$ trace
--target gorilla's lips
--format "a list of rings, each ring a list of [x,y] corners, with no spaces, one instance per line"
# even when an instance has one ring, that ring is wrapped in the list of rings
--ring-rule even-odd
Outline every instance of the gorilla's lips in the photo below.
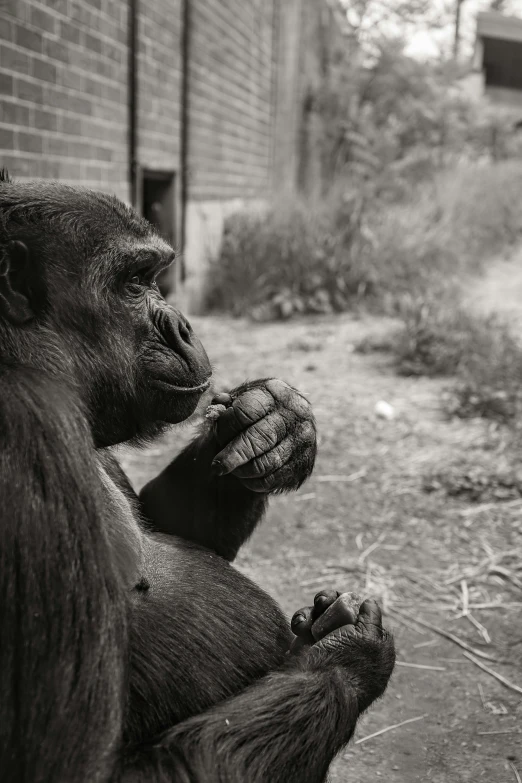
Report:
[[[176,385],[167,380],[155,378],[152,384],[161,391],[172,392],[176,394],[202,394],[210,387],[212,376],[210,375],[205,381],[198,385],[185,387]]]

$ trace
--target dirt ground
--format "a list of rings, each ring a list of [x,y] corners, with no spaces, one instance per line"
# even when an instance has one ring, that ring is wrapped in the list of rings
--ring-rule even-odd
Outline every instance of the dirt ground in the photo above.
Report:
[[[319,457],[314,475],[298,493],[272,500],[269,514],[239,558],[238,565],[280,601],[288,615],[311,600],[318,589],[329,586],[377,595],[384,603],[388,623],[395,631],[399,662],[386,695],[360,722],[355,740],[409,719],[419,719],[357,744],[351,743],[332,766],[331,783],[372,783],[381,778],[392,783],[427,781],[434,783],[516,783],[522,775],[522,693],[510,690],[465,657],[462,647],[414,621],[420,619],[453,634],[496,661],[478,659],[522,689],[522,589],[513,583],[513,553],[522,551],[521,501],[478,505],[422,489],[425,474],[462,458],[472,462],[489,456],[484,422],[447,422],[440,409],[441,382],[432,380],[397,378],[385,356],[354,353],[354,346],[364,336],[395,327],[392,321],[344,316],[320,318],[280,325],[258,325],[222,318],[192,319],[206,346],[222,388],[230,388],[246,378],[280,376],[306,393],[315,408],[319,432]],[[192,431],[189,425],[143,453],[123,453],[123,460],[137,488],[167,463]],[[393,419],[378,419],[374,406],[381,400],[393,405]],[[461,614],[467,601],[472,619]]]

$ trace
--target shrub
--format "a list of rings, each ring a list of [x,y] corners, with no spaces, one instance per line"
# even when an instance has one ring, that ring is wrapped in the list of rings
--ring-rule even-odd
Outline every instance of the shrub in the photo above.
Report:
[[[398,331],[395,337],[394,351],[397,368],[400,374],[411,375],[441,376],[455,374],[467,352],[472,336],[476,330],[476,325],[472,317],[452,301],[439,301],[434,296],[431,300],[423,298],[404,302],[402,310],[403,328]]]
[[[405,295],[412,297],[425,297],[445,279],[449,281],[480,268],[484,258],[498,252],[518,238],[522,228],[522,164],[513,161],[490,165],[459,165],[439,173],[432,181],[410,186],[409,196],[391,203],[377,181],[354,190],[340,185],[324,201],[300,201],[275,207],[262,214],[238,214],[228,219],[219,258],[211,262],[206,297],[207,308],[227,311],[237,316],[250,315],[257,319],[287,318],[300,313],[322,313],[344,310],[362,302],[381,312],[397,312]]]
[[[448,413],[462,418],[482,417],[505,421],[517,418],[522,412],[522,347],[510,331],[508,325],[496,316],[483,316],[467,310],[459,304],[457,291],[429,299],[409,302],[403,307],[404,326],[396,333],[393,348],[396,365],[399,372],[406,375],[457,376],[457,384],[445,397],[445,407]]]
[[[300,202],[293,205],[273,209],[263,214],[237,214],[227,221],[219,259],[211,262],[206,295],[207,308],[227,311],[237,316],[250,315],[256,319],[287,318],[300,313],[324,313],[346,309],[350,302],[368,293],[373,284],[373,271],[368,259],[368,243],[360,226],[359,214],[361,208],[356,199],[338,196],[320,207]]]

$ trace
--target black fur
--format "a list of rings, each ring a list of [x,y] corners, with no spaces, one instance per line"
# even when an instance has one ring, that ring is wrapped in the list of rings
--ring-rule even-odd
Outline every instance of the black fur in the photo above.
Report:
[[[267,493],[294,489],[310,474],[315,454],[315,428],[303,398],[281,382],[259,381],[236,390],[238,402],[220,428],[206,425],[194,442],[138,498],[109,448],[123,441],[143,442],[169,425],[191,416],[210,376],[207,355],[182,315],[167,306],[154,288],[154,273],[172,258],[172,251],[143,220],[113,198],[55,184],[14,184],[3,172],[0,178],[0,495],[3,504],[0,531],[1,606],[0,611],[0,765],[2,779],[23,783],[320,783],[335,753],[351,738],[359,713],[383,693],[394,664],[393,642],[382,629],[377,608],[363,608],[357,625],[341,629],[292,656],[290,626],[273,600],[229,564],[265,512]],[[250,415],[245,392],[267,405],[286,439],[284,448],[227,475],[216,475],[211,463],[227,443],[226,425],[242,433],[241,417]],[[254,435],[245,438],[245,448],[257,449]]]

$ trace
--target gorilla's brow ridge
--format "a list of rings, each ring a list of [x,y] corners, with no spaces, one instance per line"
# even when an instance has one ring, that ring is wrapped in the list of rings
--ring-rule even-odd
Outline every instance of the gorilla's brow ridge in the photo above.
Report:
[[[54,182],[31,182],[14,184],[3,178],[0,182],[0,215],[2,226],[7,231],[9,222],[22,223],[33,225],[43,221],[53,223],[57,229],[67,232],[72,229],[76,231],[105,228],[108,232],[115,230],[120,234],[127,233],[138,239],[147,237],[151,231],[150,225],[114,196],[85,189],[60,185]]]

